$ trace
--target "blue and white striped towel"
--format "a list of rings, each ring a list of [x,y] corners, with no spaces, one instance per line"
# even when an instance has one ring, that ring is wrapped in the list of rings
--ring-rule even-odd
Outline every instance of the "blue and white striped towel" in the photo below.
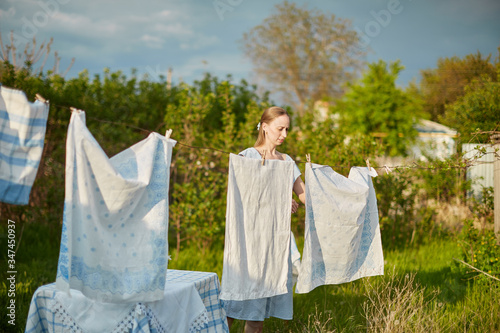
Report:
[[[48,104],[37,101],[31,104],[22,91],[7,88],[0,85],[0,197],[0,201],[11,204],[24,205],[28,204],[30,192],[38,170],[43,150],[49,108]]]

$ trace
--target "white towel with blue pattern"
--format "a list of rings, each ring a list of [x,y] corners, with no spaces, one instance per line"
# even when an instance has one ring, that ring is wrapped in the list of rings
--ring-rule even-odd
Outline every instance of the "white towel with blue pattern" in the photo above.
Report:
[[[288,277],[291,239],[291,209],[294,166],[294,161],[265,160],[265,164],[261,165],[261,160],[231,154],[229,164],[225,241],[223,267],[220,298],[224,300],[244,300],[257,299],[279,295],[286,294]]]
[[[307,293],[321,285],[347,283],[366,276],[383,275],[384,264],[379,224],[377,203],[372,180],[378,173],[373,169],[358,167],[352,168],[348,178],[337,173],[327,166],[307,163],[305,173],[306,183],[306,225],[303,255],[296,287],[296,293]]]
[[[28,204],[30,194],[39,166],[43,150],[49,108],[48,104],[37,101],[30,103],[22,91],[6,88],[0,85],[0,197],[0,201],[11,204],[24,205]]]
[[[168,196],[171,152],[176,142],[156,133],[152,133],[145,139],[111,158],[108,157],[88,130],[85,123],[85,113],[81,111],[73,111],[68,129],[66,159],[65,197],[62,236],[56,283],[58,289],[69,292],[70,288],[81,291],[86,297],[102,302],[142,302],[159,300],[163,298],[168,259]]]

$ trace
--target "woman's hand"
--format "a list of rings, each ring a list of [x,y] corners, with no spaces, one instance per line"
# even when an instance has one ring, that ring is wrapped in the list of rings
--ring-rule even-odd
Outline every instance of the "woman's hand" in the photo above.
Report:
[[[292,199],[292,210],[291,208],[292,213],[296,213],[299,205],[296,201]]]

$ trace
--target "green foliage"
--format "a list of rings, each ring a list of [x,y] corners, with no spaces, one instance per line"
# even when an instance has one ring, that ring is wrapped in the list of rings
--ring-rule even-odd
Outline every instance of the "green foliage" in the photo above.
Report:
[[[486,223],[493,224],[494,218],[494,187],[483,187],[481,193],[480,200],[478,201],[474,199],[473,210],[475,214],[479,220],[485,220]]]
[[[405,168],[397,169],[393,172],[373,179],[376,190],[380,221],[384,246],[397,247],[425,243],[433,233],[440,234],[454,232],[453,226],[444,227],[436,218],[438,211],[445,205],[458,206],[465,205],[466,199],[465,195],[471,186],[471,181],[465,179],[466,169],[465,164],[460,160],[460,156],[454,156],[446,160],[431,159],[427,162],[414,163],[415,168]]]
[[[417,164],[419,168],[415,169],[414,177],[417,179],[415,185],[420,190],[421,198],[425,200],[435,200],[439,202],[451,203],[453,199],[465,200],[464,196],[466,192],[471,186],[471,181],[466,179],[466,168],[464,163],[456,162],[461,160],[459,155],[455,155],[445,160],[428,158],[427,162]]]
[[[435,121],[441,121],[445,124],[452,126],[456,122],[453,116],[445,114],[447,106],[453,104],[465,94],[464,88],[472,82],[484,75],[496,82],[498,75],[496,72],[499,68],[500,62],[493,63],[490,61],[491,55],[484,58],[479,51],[475,54],[471,54],[461,58],[455,57],[438,59],[437,64],[437,68],[422,70],[421,75],[420,90],[424,100],[424,111]]]
[[[401,245],[409,244],[412,240],[412,236],[417,227],[414,217],[417,192],[413,184],[413,178],[411,173],[401,171],[373,179],[376,190],[381,232],[384,247],[395,247]]]
[[[464,222],[464,226],[460,235],[462,254],[463,261],[482,271],[500,279],[500,246],[498,246],[493,227],[493,213],[494,209],[493,198],[493,192],[491,188],[486,188],[483,192],[482,199],[473,206],[479,221],[483,221],[482,225],[475,224],[473,220],[468,220]],[[468,267],[462,267],[462,271],[465,277],[469,279],[474,279],[475,283],[483,284],[496,283],[500,291],[500,283],[481,273]]]
[[[296,157],[296,161],[305,161],[305,154],[310,154],[313,163],[328,165],[333,166],[338,172],[346,175],[349,172],[350,166],[361,165],[366,165],[366,159],[373,159],[381,153],[382,147],[371,137],[358,133],[348,138],[343,130],[335,127],[335,123],[330,116],[325,121],[318,121],[314,112],[308,112],[303,116],[298,116],[294,121],[293,127],[287,139],[286,148],[291,155]]]
[[[478,269],[500,279],[500,248],[496,243],[494,231],[490,230],[480,230],[476,229],[471,221],[466,221],[461,235],[463,243],[463,260]],[[469,278],[474,278],[477,283],[496,283],[491,278],[467,267],[464,270],[465,276]]]
[[[500,75],[500,66],[497,75],[497,79],[493,79],[485,75],[475,80],[464,89],[464,94],[452,104],[448,105],[442,120],[457,130],[461,135],[462,142],[466,142],[473,138],[476,131],[495,131],[500,129],[500,81],[497,80]],[[487,134],[474,139],[484,142],[488,142],[489,135]]]
[[[417,118],[421,111],[420,100],[396,87],[395,82],[399,73],[403,69],[398,60],[388,65],[381,60],[377,63],[372,63],[360,82],[349,86],[349,90],[339,102],[335,108],[340,115],[340,127],[348,134],[361,133],[365,135],[373,135],[382,137],[389,155],[393,156],[406,154],[408,147],[414,140],[417,134],[414,125]]]

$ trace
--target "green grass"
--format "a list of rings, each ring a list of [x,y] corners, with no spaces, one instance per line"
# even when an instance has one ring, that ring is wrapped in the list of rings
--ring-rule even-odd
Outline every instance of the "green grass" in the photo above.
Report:
[[[463,268],[452,258],[460,258],[461,254],[455,236],[443,236],[431,239],[423,245],[384,251],[386,275],[379,277],[368,278],[340,285],[319,287],[307,294],[294,294],[294,320],[287,321],[271,318],[265,321],[264,330],[270,332],[402,332],[408,331],[449,332],[500,332],[500,283],[493,281],[489,284],[476,284],[463,280]],[[7,324],[7,317],[3,316],[0,321],[0,332],[23,332],[31,298],[37,287],[55,281],[59,247],[60,228],[31,223],[25,226],[16,257],[17,274],[16,315],[16,327]],[[222,269],[223,247],[219,246],[212,249],[203,251],[195,247],[182,250],[179,254],[172,252],[168,268],[216,272],[221,277]],[[0,296],[3,306],[8,303],[6,279],[0,285]],[[6,249],[6,227],[2,226],[0,237],[1,249]],[[235,321],[231,332],[243,332],[243,322]],[[379,322],[383,319],[391,324],[385,324],[384,329],[374,327],[372,323]],[[2,250],[2,271],[6,273],[6,251]],[[297,239],[300,248],[302,239]]]
[[[16,244],[18,247],[15,258],[16,270],[16,312],[15,327],[8,323],[9,318],[3,314],[0,318],[0,332],[24,332],[27,317],[32,296],[35,291],[39,286],[50,283],[55,281],[56,274],[60,240],[60,228],[45,225],[36,223],[31,223],[23,225],[16,223]],[[8,272],[7,263],[7,227],[4,225],[0,225],[0,238],[1,260],[0,268],[2,272]],[[7,281],[5,275],[0,284],[0,297],[3,310],[10,299],[7,293]]]

